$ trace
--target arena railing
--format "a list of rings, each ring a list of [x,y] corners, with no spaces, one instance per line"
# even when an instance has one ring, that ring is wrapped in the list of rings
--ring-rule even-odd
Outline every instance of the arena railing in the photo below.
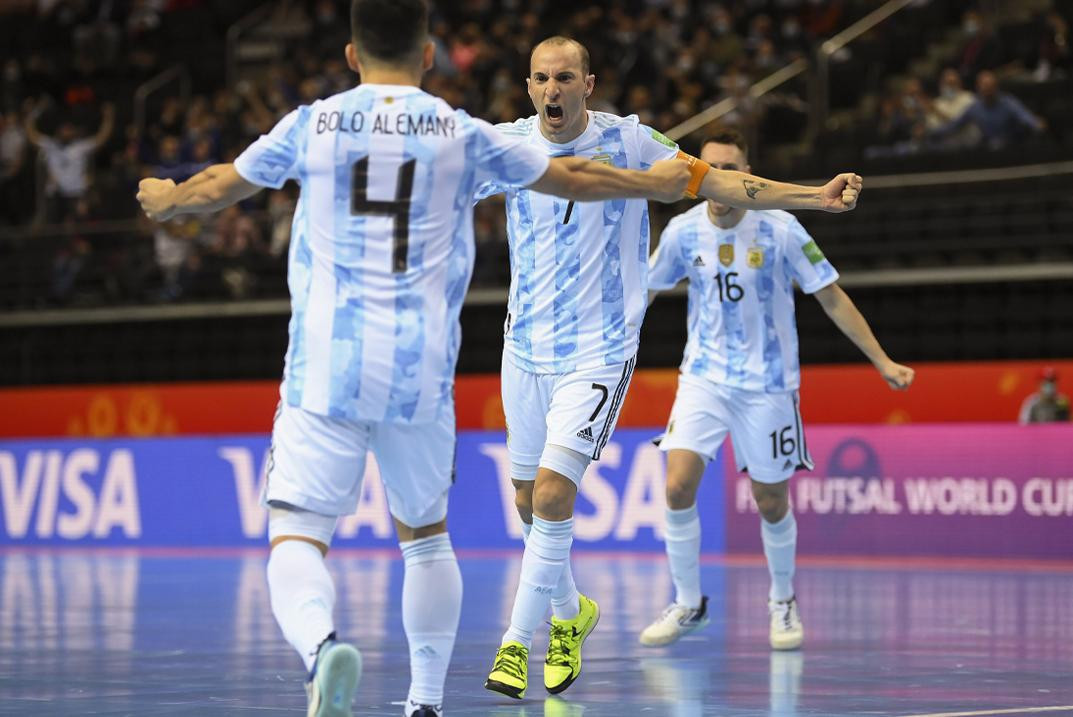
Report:
[[[0,314],[0,328],[36,326],[179,320],[220,317],[245,317],[287,314],[290,310],[289,300],[275,299],[215,301],[153,305],[66,309],[15,310]],[[1048,261],[998,265],[933,267],[848,271],[843,273],[839,283],[846,287],[874,288],[917,285],[978,284],[1064,280],[1073,280],[1073,261]],[[871,194],[917,187],[962,185],[1056,177],[1073,177],[1073,161],[1058,162],[991,169],[878,176],[868,176],[865,199]],[[473,306],[504,305],[508,297],[506,287],[472,288],[466,298],[466,304]],[[78,233],[128,233],[145,229],[138,222],[125,221],[102,223],[82,228]],[[6,234],[24,244],[40,234],[38,229]],[[61,236],[65,228],[56,226],[47,228],[50,236]],[[820,180],[800,180],[807,184],[821,184]],[[676,291],[683,294],[684,288],[680,287]]]
[[[232,88],[238,80],[239,50],[239,44],[245,34],[258,25],[276,8],[274,3],[266,2],[237,21],[228,28],[225,38],[226,70],[226,83]]]
[[[811,100],[810,135],[825,123],[829,108],[829,66],[831,57],[854,40],[873,29],[917,0],[889,0],[884,4],[823,43],[816,53],[814,60],[816,69],[811,78],[810,88]],[[672,139],[678,141],[704,128],[738,108],[739,102],[736,97],[726,97],[664,133]],[[799,58],[758,81],[747,89],[748,97],[755,100],[808,71],[809,63],[805,58]]]
[[[184,106],[188,105],[191,91],[191,80],[190,73],[184,65],[176,64],[164,70],[140,85],[135,91],[133,99],[134,124],[139,137],[143,137],[146,129],[148,100],[152,95],[174,82],[178,84],[180,100]]]

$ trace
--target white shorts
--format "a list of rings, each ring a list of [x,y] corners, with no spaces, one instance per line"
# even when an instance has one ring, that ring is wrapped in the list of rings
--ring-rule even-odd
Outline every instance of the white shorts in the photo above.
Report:
[[[502,397],[507,427],[507,445],[512,463],[527,466],[538,465],[546,443],[568,448],[598,460],[602,449],[612,434],[633,372],[635,357],[622,363],[561,374],[536,374],[517,367],[505,352],[501,372]]]
[[[748,473],[753,480],[764,483],[779,483],[791,477],[795,471],[811,469],[813,464],[806,445],[800,413],[798,392],[768,393],[740,390],[726,387],[696,376],[680,373],[678,389],[667,430],[660,443],[662,451],[686,449],[711,461],[728,434],[731,438],[738,470]]]
[[[406,525],[416,528],[436,523],[446,518],[447,494],[454,477],[455,425],[453,411],[437,422],[413,425],[390,423],[357,422],[320,415],[282,403],[278,409],[274,424],[262,504],[267,505],[282,503],[328,516],[351,515],[357,509],[369,451],[375,456],[392,515]]]

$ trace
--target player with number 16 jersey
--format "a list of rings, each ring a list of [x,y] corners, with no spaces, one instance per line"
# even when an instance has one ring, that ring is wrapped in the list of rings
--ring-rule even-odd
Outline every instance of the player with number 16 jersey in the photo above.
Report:
[[[913,370],[890,361],[849,297],[837,286],[838,274],[800,222],[786,211],[748,211],[709,200],[670,220],[651,259],[650,284],[655,293],[688,279],[688,339],[680,371],[678,391],[661,448],[667,453],[666,547],[676,591],[675,601],[639,637],[643,645],[665,645],[708,623],[707,600],[701,593],[699,569],[700,525],[695,498],[704,469],[729,435],[739,470],[748,472],[761,518],[761,534],[771,576],[769,596],[769,642],[774,649],[793,649],[801,645],[804,633],[792,585],[797,528],[789,500],[788,480],[796,470],[812,468],[803,430],[798,395],[800,376],[794,293],[795,282],[805,294],[814,295],[837,326],[868,356],[892,388],[905,389],[913,380]],[[745,139],[735,130],[723,130],[702,143],[701,158],[724,171],[748,170]]]

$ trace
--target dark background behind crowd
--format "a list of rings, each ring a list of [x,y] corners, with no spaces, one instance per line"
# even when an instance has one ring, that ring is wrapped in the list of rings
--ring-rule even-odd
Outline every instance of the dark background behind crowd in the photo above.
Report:
[[[138,180],[146,175],[183,180],[211,163],[229,161],[294,106],[352,87],[356,81],[341,55],[349,34],[346,0],[282,0],[246,17],[267,4],[254,0],[0,0],[0,306],[10,308],[285,296],[283,275],[296,187],[266,193],[216,216],[190,217],[157,226],[140,219],[133,198]],[[639,116],[644,123],[666,131],[722,98],[736,98],[738,107],[721,121],[743,127],[754,141],[753,170],[785,178],[825,175],[833,166],[917,171],[958,166],[968,158],[995,164],[1073,153],[1073,54],[1070,35],[1073,3],[921,1],[831,58],[829,109],[818,123],[807,74],[758,99],[747,94],[750,85],[797,58],[813,59],[818,45],[874,8],[878,3],[848,0],[642,0],[606,2],[468,0],[436,3],[432,24],[437,66],[424,83],[427,90],[490,121],[510,121],[533,112],[524,87],[530,47],[549,34],[569,34],[589,46],[597,85],[590,108]],[[509,275],[502,205],[491,199],[478,208],[476,286],[504,286]],[[181,68],[140,102],[138,89],[171,68]],[[246,32],[229,45],[227,34],[238,22]]]

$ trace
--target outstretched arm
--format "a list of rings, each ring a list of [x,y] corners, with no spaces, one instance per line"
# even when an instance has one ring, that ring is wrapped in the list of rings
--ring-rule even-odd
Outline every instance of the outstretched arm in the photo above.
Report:
[[[39,104],[31,109],[27,114],[24,125],[24,129],[28,140],[35,146],[40,146],[41,142],[47,138],[37,128],[37,120],[44,109],[43,105]]]
[[[893,390],[906,390],[914,380],[915,373],[913,369],[896,363],[889,358],[878,342],[866,320],[846,293],[835,283],[817,291],[814,295],[830,318],[845,336],[851,340],[873,364]]]
[[[558,157],[551,160],[545,173],[528,188],[541,193],[550,194],[579,201],[601,201],[620,198],[632,198],[651,199],[664,202],[672,202],[681,198],[689,179],[689,171],[685,164],[676,160],[667,160],[655,163],[646,171],[620,169],[587,159],[575,157]]]
[[[93,138],[95,148],[101,148],[111,135],[114,128],[114,105],[108,103],[103,106],[102,111],[102,120],[97,132]]]
[[[855,206],[862,187],[862,177],[852,173],[840,174],[821,188],[773,181],[742,172],[729,170],[713,170],[707,163],[680,151],[677,157],[690,167],[691,179],[686,196],[701,196],[729,206],[746,209],[820,210],[837,213],[852,210]]]
[[[254,194],[262,188],[243,179],[231,164],[218,164],[209,167],[177,186],[173,180],[144,179],[140,182],[137,198],[147,216],[156,221],[165,221],[179,214],[214,212],[237,203]]]

